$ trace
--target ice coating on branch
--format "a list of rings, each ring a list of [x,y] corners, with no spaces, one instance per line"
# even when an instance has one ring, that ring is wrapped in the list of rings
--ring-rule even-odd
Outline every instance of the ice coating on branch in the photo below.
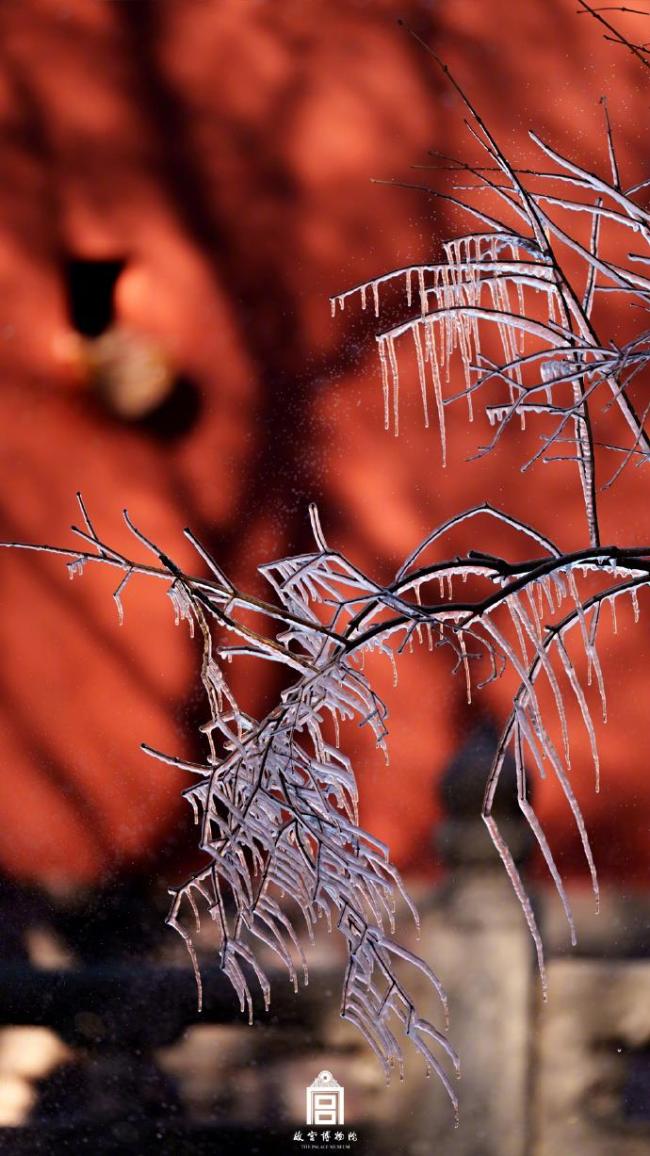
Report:
[[[187,589],[182,581],[177,580],[173,582],[168,591],[168,595],[174,608],[175,616],[175,623],[177,626],[183,621],[187,621],[189,626],[190,636],[194,638],[194,618],[192,608],[192,601]]]
[[[598,630],[602,606],[624,596],[638,616],[638,592],[650,583],[650,549],[589,547],[570,556],[532,526],[484,503],[448,520],[418,543],[387,585],[372,579],[330,544],[314,505],[309,509],[314,548],[259,567],[272,593],[268,602],[239,591],[188,529],[187,534],[209,574],[192,578],[125,516],[128,529],[154,559],[145,565],[100,541],[90,521],[80,535],[88,549],[31,547],[64,556],[75,572],[93,562],[119,571],[115,601],[134,574],[164,582],[178,625],[187,620],[201,648],[201,677],[208,709],[200,731],[206,744],[204,761],[192,762],[146,747],[149,755],[192,776],[184,794],[196,817],[200,849],[210,862],[174,892],[169,922],[185,940],[201,994],[199,964],[193,940],[202,909],[218,925],[220,962],[248,1019],[254,1017],[258,993],[265,1007],[271,998],[271,959],[275,957],[296,989],[308,976],[301,926],[311,940],[320,921],[343,936],[349,954],[340,1013],[358,1027],[388,1073],[402,1070],[404,1044],[410,1042],[440,1079],[457,1107],[447,1068],[458,1064],[444,1029],[422,1015],[409,992],[409,968],[424,972],[446,1018],[446,1002],[439,978],[394,937],[399,898],[418,919],[386,846],[359,826],[357,778],[344,748],[346,722],[369,727],[381,752],[386,752],[388,710],[369,680],[365,658],[375,652],[389,660],[397,682],[401,653],[417,643],[445,651],[471,702],[484,685],[510,671],[520,682],[487,784],[483,817],[514,888],[536,947],[544,983],[541,935],[514,861],[492,812],[495,793],[508,752],[515,762],[517,799],[564,907],[572,940],[575,929],[562,878],[526,789],[529,774],[554,775],[575,822],[596,897],[599,885],[580,806],[569,779],[576,725],[587,732],[597,784],[599,775],[594,706],[604,702],[604,681],[598,657]],[[267,714],[253,718],[237,701],[226,672],[239,655],[285,665],[289,681]],[[495,526],[525,547],[526,563],[490,551]],[[467,555],[450,558],[447,535],[466,531],[474,545]],[[567,710],[570,701],[577,703],[576,718]]]
[[[623,346],[597,328],[595,304],[608,292],[624,293],[631,304],[648,309],[650,216],[634,198],[642,189],[623,191],[610,130],[607,179],[575,165],[533,134],[544,167],[523,174],[511,166],[458,87],[473,117],[469,132],[485,153],[486,168],[459,166],[466,211],[478,227],[444,245],[444,260],[393,271],[332,299],[333,316],[353,293],[380,318],[380,287],[395,281],[408,314],[402,322],[377,334],[385,426],[399,432],[402,347],[412,341],[424,421],[438,424],[443,465],[447,456],[445,407],[464,398],[470,421],[486,393],[493,448],[512,421],[540,420],[539,447],[527,463],[573,462],[584,498],[589,545],[568,555],[528,524],[484,504],[466,511],[434,530],[409,555],[390,584],[378,584],[327,543],[315,507],[310,511],[315,549],[261,566],[271,591],[269,603],[239,592],[189,530],[184,532],[209,571],[209,578],[192,579],[125,517],[129,530],[156,562],[143,566],[100,541],[81,498],[83,550],[42,548],[68,558],[71,578],[90,561],[117,568],[122,576],[114,596],[122,622],[121,594],[133,574],[164,580],[178,624],[186,620],[202,645],[201,676],[208,709],[200,730],[207,747],[203,762],[192,763],[146,748],[152,756],[193,776],[186,791],[209,863],[175,892],[168,922],[184,937],[201,988],[193,937],[203,908],[218,927],[221,964],[248,1019],[254,1016],[258,991],[266,1008],[271,998],[269,955],[280,961],[295,989],[308,974],[300,926],[311,940],[321,919],[344,938],[348,957],[340,1013],[360,1030],[387,1073],[402,1070],[404,1041],[411,1042],[458,1106],[447,1069],[459,1065],[447,1038],[446,999],[438,976],[394,939],[398,897],[412,907],[386,847],[359,826],[355,770],[344,751],[346,721],[371,728],[380,750],[386,751],[388,709],[372,687],[365,658],[375,652],[389,661],[397,679],[401,654],[417,642],[447,653],[471,703],[482,687],[509,672],[519,683],[486,786],[483,818],[517,895],[536,948],[545,989],[543,948],[534,913],[510,850],[493,814],[495,794],[508,754],[515,760],[517,801],[559,895],[574,942],[575,928],[563,881],[526,789],[530,775],[555,776],[576,826],[597,900],[599,882],[570,772],[577,727],[586,733],[599,789],[595,706],[606,716],[605,687],[597,649],[601,609],[608,602],[614,621],[618,597],[639,617],[638,592],[650,583],[650,548],[601,548],[596,505],[595,400],[606,397],[626,428],[626,444],[601,443],[601,451],[618,455],[610,486],[628,464],[650,458],[645,412],[637,413],[628,388],[650,359],[650,339],[644,328]],[[234,696],[225,671],[242,655],[285,666],[287,686],[264,717],[251,717]],[[421,1017],[408,990],[412,968],[424,973],[445,1017],[443,1030]],[[624,229],[641,252],[613,259],[605,250],[608,228]],[[526,542],[526,553],[494,555],[494,528]],[[504,202],[504,221],[482,212],[479,193],[488,188]],[[471,548],[451,560],[444,539],[451,530],[466,532]],[[565,272],[560,255],[567,248],[583,273],[579,284]],[[586,215],[588,229],[574,235],[567,221]]]
[[[377,335],[386,428],[399,429],[399,362],[405,337],[412,338],[425,425],[430,425],[429,393],[433,393],[443,464],[446,460],[445,407],[464,396],[470,422],[485,387],[501,384],[504,402],[487,401],[486,414],[495,431],[491,442],[479,452],[489,452],[515,418],[524,430],[528,415],[543,420],[542,445],[524,465],[565,460],[574,462],[579,474],[590,542],[598,543],[593,427],[603,406],[593,406],[597,396],[608,397],[622,419],[621,443],[602,442],[603,451],[616,455],[614,471],[606,485],[612,485],[629,464],[650,460],[649,409],[638,413],[629,386],[650,361],[650,341],[642,321],[638,336],[621,346],[613,333],[600,333],[595,310],[604,293],[619,293],[644,311],[650,299],[650,280],[641,269],[650,263],[650,213],[634,198],[644,193],[643,185],[626,193],[621,187],[612,131],[607,117],[606,150],[609,172],[604,178],[577,165],[531,133],[540,155],[539,169],[521,172],[512,166],[487,131],[460,87],[456,86],[472,116],[469,131],[485,153],[485,166],[457,167],[464,183],[455,183],[452,201],[481,227],[444,243],[444,261],[397,269],[340,295],[338,301],[372,289],[377,317],[380,313],[379,286],[404,281],[407,317]],[[612,230],[630,232],[636,251],[621,259],[620,247],[610,256]],[[482,213],[480,193],[487,191],[503,201],[504,220]],[[578,228],[571,233],[571,218],[588,217],[592,234],[586,245]],[[574,265],[565,269],[566,248],[570,249]],[[418,287],[416,303],[412,288],[414,279]],[[490,174],[500,170],[500,184]],[[576,256],[583,270],[576,275]]]
[[[85,561],[83,558],[75,558],[67,564],[68,573],[71,580],[78,576],[83,576]]]

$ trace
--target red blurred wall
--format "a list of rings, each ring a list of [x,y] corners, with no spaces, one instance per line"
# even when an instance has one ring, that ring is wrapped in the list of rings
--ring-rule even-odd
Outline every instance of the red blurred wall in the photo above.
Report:
[[[501,141],[521,164],[530,158],[529,126],[584,162],[605,164],[599,96],[606,90],[629,182],[644,173],[647,85],[632,57],[604,42],[597,25],[575,14],[575,0],[443,0],[439,3],[270,0],[3,0],[0,16],[0,537],[41,542],[65,540],[78,488],[83,491],[98,528],[110,542],[125,544],[121,507],[169,552],[190,563],[181,528],[189,523],[239,581],[252,585],[256,563],[307,544],[307,501],[317,499],[328,537],[363,567],[384,576],[436,522],[487,495],[517,515],[532,517],[569,549],[585,536],[574,477],[562,467],[518,475],[522,447],[511,438],[490,459],[466,466],[463,459],[485,437],[485,422],[468,428],[461,408],[450,417],[450,465],[442,474],[436,432],[423,430],[415,403],[406,407],[400,439],[384,434],[371,320],[353,308],[331,320],[327,295],[399,264],[429,258],[458,219],[419,193],[370,184],[370,177],[406,177],[430,148],[473,157],[458,100],[423,50],[395,22],[405,15],[456,71]],[[140,740],[177,752],[190,749],[192,725],[202,719],[195,651],[160,591],[134,581],[125,597],[126,624],[120,629],[110,595],[116,580],[96,571],[70,583],[62,562],[7,554],[0,558],[2,666],[0,674],[0,864],[8,871],[58,887],[151,860],[179,821],[179,777],[139,753]],[[471,721],[445,655],[416,653],[403,659],[399,692],[390,692],[390,670],[376,669],[392,705],[392,766],[386,770],[363,738],[355,737],[366,825],[392,845],[398,862],[410,869],[430,862],[436,779]],[[117,320],[156,341],[177,372],[192,381],[202,404],[198,418],[182,437],[122,421],[105,410],[66,351],[70,326],[64,272],[66,259],[117,257],[128,262],[117,286]],[[644,619],[636,631],[624,630],[606,658],[611,720],[601,734],[604,791],[595,799],[586,757],[575,765],[575,780],[603,873],[640,881],[648,876],[650,795],[645,765],[648,657]],[[632,471],[603,508],[604,536],[641,542],[646,531],[639,473]],[[538,808],[566,870],[582,871],[579,843],[560,794],[549,780],[537,786]],[[501,720],[508,709],[507,685],[484,693],[482,707]]]

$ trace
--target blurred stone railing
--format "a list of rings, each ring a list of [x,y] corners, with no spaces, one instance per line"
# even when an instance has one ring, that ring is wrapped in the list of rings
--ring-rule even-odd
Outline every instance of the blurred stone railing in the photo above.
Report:
[[[454,1131],[447,1098],[435,1078],[426,1081],[419,1059],[409,1061],[406,1080],[386,1084],[378,1064],[355,1032],[337,1016],[342,964],[333,940],[325,939],[312,967],[309,986],[296,997],[284,974],[274,976],[272,1014],[261,1011],[253,1028],[243,1023],[230,985],[212,964],[204,968],[204,1010],[198,1014],[194,977],[189,967],[117,960],[79,968],[39,969],[20,962],[0,964],[0,1025],[47,1026],[68,1049],[66,1061],[34,1089],[34,1108],[22,1127],[0,1128],[0,1151],[7,1156],[89,1152],[97,1156],[151,1153],[284,1153],[305,1151],[295,1136],[305,1129],[305,1087],[325,1067],[345,1086],[347,1151],[383,1156],[587,1156],[640,1156],[650,1151],[650,961],[616,957],[617,943],[608,942],[608,959],[562,955],[554,925],[556,901],[546,892],[536,905],[549,942],[549,1002],[543,1005],[526,924],[478,814],[494,736],[486,729],[473,738],[452,764],[441,786],[445,817],[436,835],[438,853],[448,867],[444,883],[415,888],[422,919],[422,938],[409,944],[434,965],[449,993],[453,1043],[462,1056],[461,1127]],[[531,847],[509,782],[497,800],[498,820],[523,871]],[[636,906],[637,935],[622,936],[621,955],[648,953],[648,899]],[[577,912],[587,946],[597,943],[578,895]],[[612,926],[617,900],[605,895],[605,928]]]

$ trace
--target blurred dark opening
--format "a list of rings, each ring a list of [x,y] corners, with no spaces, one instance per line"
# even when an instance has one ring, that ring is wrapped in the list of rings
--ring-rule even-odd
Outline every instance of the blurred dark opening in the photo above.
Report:
[[[109,327],[114,319],[114,296],[116,283],[126,264],[126,260],[122,258],[104,259],[100,260],[92,259],[71,258],[66,261],[66,283],[69,313],[72,326],[82,335],[88,337],[97,337]]]

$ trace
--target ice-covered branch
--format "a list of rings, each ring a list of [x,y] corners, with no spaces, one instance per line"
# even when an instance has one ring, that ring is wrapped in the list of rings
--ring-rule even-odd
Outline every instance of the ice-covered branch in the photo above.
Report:
[[[340,932],[349,951],[341,1014],[359,1027],[389,1073],[402,1067],[402,1045],[394,1034],[394,1018],[457,1103],[437,1047],[457,1063],[444,1031],[419,1016],[400,973],[404,963],[425,972],[447,1012],[442,986],[432,971],[393,939],[397,896],[408,899],[387,848],[359,827],[355,772],[341,745],[340,726],[351,719],[372,729],[377,745],[385,752],[388,712],[363,670],[363,659],[373,651],[388,657],[397,676],[401,651],[416,645],[448,649],[453,671],[461,673],[468,697],[510,669],[521,683],[487,785],[484,818],[521,902],[543,966],[541,943],[530,903],[492,815],[492,801],[508,749],[514,754],[519,802],[562,900],[573,936],[573,923],[561,877],[526,792],[526,766],[556,775],[578,829],[596,892],[595,869],[580,808],[569,781],[572,738],[566,703],[573,697],[589,739],[597,780],[598,761],[591,689],[592,676],[604,711],[604,685],[596,650],[600,607],[631,598],[636,616],[638,591],[650,583],[650,548],[590,546],[567,555],[532,527],[488,505],[473,508],[441,525],[411,552],[389,585],[378,584],[327,543],[313,509],[314,550],[259,567],[273,591],[269,602],[239,591],[189,531],[187,535],[210,574],[206,577],[189,575],[124,515],[136,544],[156,559],[152,564],[125,555],[99,538],[80,499],[86,530],[73,529],[85,548],[2,544],[65,557],[72,578],[91,562],[123,572],[115,598],[122,623],[124,583],[138,577],[165,581],[178,626],[184,621],[201,642],[201,676],[207,703],[205,762],[188,762],[145,746],[148,755],[188,772],[193,780],[184,793],[194,812],[208,864],[175,893],[168,922],[184,937],[201,985],[192,932],[203,907],[219,927],[221,964],[250,1019],[253,1013],[252,984],[257,982],[268,1005],[270,990],[265,953],[273,953],[286,967],[295,987],[309,974],[297,924],[304,923],[309,938],[322,917]],[[227,678],[228,665],[241,654],[282,663],[294,679],[268,713],[258,720],[240,706]],[[532,548],[528,560],[499,558],[477,547],[496,522]],[[445,557],[445,537],[458,528],[466,530],[475,546],[463,556]],[[549,691],[556,718],[550,720],[542,688]],[[258,616],[259,629],[250,628],[251,614]]]
[[[381,315],[383,294],[394,285],[404,285],[407,317],[377,334],[385,423],[398,433],[402,366],[408,340],[416,367],[426,426],[434,413],[439,430],[443,465],[447,461],[446,408],[460,397],[466,399],[469,419],[473,421],[478,393],[488,393],[485,412],[497,431],[483,453],[491,449],[514,420],[538,419],[544,422],[541,448],[523,465],[569,459],[577,465],[592,546],[600,543],[596,446],[618,445],[619,437],[596,436],[595,428],[611,421],[610,402],[619,413],[631,439],[608,485],[618,478],[633,454],[637,461],[650,458],[646,408],[639,409],[631,389],[642,390],[650,359],[646,329],[622,345],[600,304],[611,293],[622,295],[639,308],[639,317],[648,309],[650,281],[641,268],[650,261],[650,214],[635,198],[644,186],[624,190],[609,115],[604,104],[607,174],[598,175],[564,156],[534,133],[530,134],[544,161],[537,170],[513,167],[466,94],[445,66],[438,62],[468,109],[470,133],[487,158],[477,166],[455,161],[446,171],[471,174],[473,185],[454,183],[454,195],[429,187],[425,191],[450,200],[484,226],[445,243],[443,260],[395,270],[331,298],[333,311],[358,294],[363,309],[371,297],[376,318]],[[570,221],[585,216],[591,220],[590,240],[586,243]],[[479,193],[502,207],[503,217],[476,207]],[[631,232],[640,251],[621,257],[621,239]],[[503,402],[493,399],[496,385],[506,388]],[[552,452],[570,439],[572,452]],[[464,388],[452,388],[460,377]]]

